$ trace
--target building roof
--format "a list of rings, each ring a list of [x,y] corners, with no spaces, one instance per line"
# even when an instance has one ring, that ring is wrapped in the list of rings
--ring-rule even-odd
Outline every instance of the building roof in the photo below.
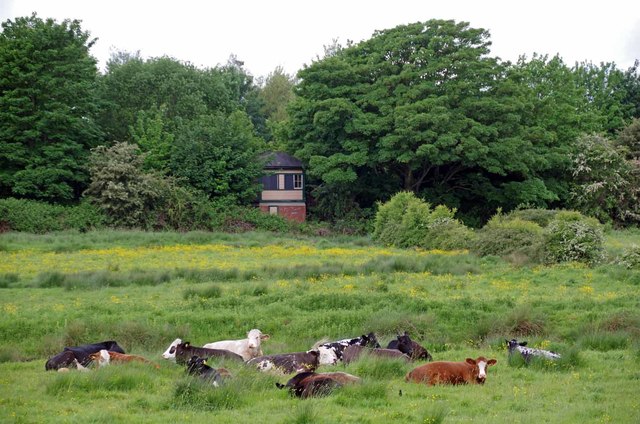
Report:
[[[286,153],[282,152],[267,152],[262,156],[269,158],[265,166],[265,169],[276,169],[299,168],[303,168],[303,163],[296,158]]]

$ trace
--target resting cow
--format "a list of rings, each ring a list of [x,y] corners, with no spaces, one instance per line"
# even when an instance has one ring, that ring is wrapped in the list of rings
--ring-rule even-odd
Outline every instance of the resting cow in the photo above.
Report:
[[[345,348],[352,345],[367,346],[375,348],[379,348],[381,347],[377,340],[376,335],[372,332],[367,335],[363,335],[359,337],[348,339],[344,339],[332,342],[321,343],[317,348],[320,354],[319,365],[335,365],[337,362],[342,360]]]
[[[62,352],[50,358],[45,365],[45,370],[51,370],[70,366],[75,358],[82,366],[88,366],[91,361],[90,355],[103,349],[121,353],[126,353],[115,341],[105,341],[97,343],[71,347],[65,347]]]
[[[340,387],[345,384],[356,382],[361,380],[359,378],[346,373],[326,373],[302,372],[293,377],[285,384],[275,383],[279,389],[288,388],[292,395],[302,398],[315,397],[328,395],[336,388]]]
[[[551,351],[534,348],[525,347],[528,343],[527,341],[519,342],[515,339],[505,340],[507,345],[508,350],[510,357],[515,351],[519,352],[526,362],[529,363],[532,357],[536,357],[543,358],[551,360],[556,360],[561,358],[561,355],[557,353]]]
[[[169,349],[174,356],[175,360],[178,364],[186,364],[190,358],[194,355],[204,359],[214,358],[235,360],[237,361],[244,362],[243,358],[237,354],[226,350],[218,349],[210,349],[191,346],[189,342],[182,343],[178,343],[175,347]]]
[[[450,384],[454,385],[461,384],[485,384],[487,367],[498,363],[495,359],[488,360],[482,356],[475,359],[467,358],[465,362],[446,362],[442,361],[429,363],[415,368],[406,375],[405,380],[420,383],[425,383],[430,385],[443,384]]]
[[[227,340],[210,343],[203,345],[204,348],[219,349],[230,351],[242,356],[243,360],[247,361],[255,357],[264,356],[261,347],[261,341],[268,340],[270,336],[268,334],[264,334],[258,329],[252,329],[247,334],[247,338],[238,340]]]
[[[247,364],[256,366],[261,371],[274,371],[286,374],[290,374],[294,372],[314,371],[319,366],[319,352],[316,350],[311,350],[304,352],[299,352],[282,354],[266,355],[249,360]]]
[[[367,355],[375,357],[394,359],[400,359],[409,362],[411,358],[406,354],[396,349],[374,348],[365,347],[357,345],[351,345],[344,349],[342,360],[344,364],[348,364],[357,360],[363,355]]]
[[[211,383],[213,386],[218,387],[224,383],[224,379],[230,377],[230,373],[224,368],[215,369],[207,364],[205,359],[194,355],[189,360],[187,363],[187,372],[191,375],[195,375],[200,377],[206,381]]]
[[[160,366],[152,362],[141,356],[136,355],[124,354],[117,352],[112,351],[108,351],[103,349],[96,353],[90,355],[91,359],[99,365],[97,366],[103,367],[113,362],[119,362],[123,363],[134,362],[139,362],[146,363],[152,365],[159,370]]]
[[[430,353],[422,346],[410,338],[407,332],[402,335],[398,335],[396,339],[389,342],[387,349],[396,349],[408,355],[413,360],[420,360],[424,359],[430,361],[433,359]]]

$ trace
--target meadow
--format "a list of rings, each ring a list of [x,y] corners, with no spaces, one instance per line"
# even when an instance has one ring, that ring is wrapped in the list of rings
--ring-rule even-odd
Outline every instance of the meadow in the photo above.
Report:
[[[173,422],[373,423],[408,422],[435,423],[635,423],[640,422],[640,271],[609,264],[591,267],[576,263],[547,266],[515,266],[495,256],[479,258],[464,251],[425,251],[384,248],[365,238],[276,237],[270,234],[157,233],[105,231],[38,235],[0,233],[0,422],[32,423]],[[241,338],[254,327],[272,336],[262,345],[265,354],[307,350],[320,340],[334,340],[374,332],[383,345],[404,330],[429,350],[435,360],[461,360],[482,355],[499,361],[489,369],[486,385],[432,387],[404,382],[404,374],[417,365],[367,358],[347,366],[323,367],[319,371],[342,370],[364,378],[361,385],[341,388],[326,398],[299,400],[274,387],[276,382],[284,383],[289,377],[263,374],[238,364],[224,364],[235,376],[227,386],[213,389],[186,375],[184,367],[162,360],[161,354],[177,336],[197,346],[217,340]],[[129,353],[143,355],[161,365],[159,371],[143,364],[116,365],[86,373],[56,373],[43,370],[47,358],[68,346],[114,339]],[[514,337],[564,355],[560,362],[508,360],[505,340]],[[614,256],[623,246],[640,241],[640,232],[609,232],[606,249]]]

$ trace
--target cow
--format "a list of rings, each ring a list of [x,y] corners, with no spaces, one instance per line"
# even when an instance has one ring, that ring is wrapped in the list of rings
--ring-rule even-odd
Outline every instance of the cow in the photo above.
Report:
[[[430,353],[426,349],[416,342],[411,339],[406,331],[405,331],[403,335],[398,335],[396,339],[390,341],[387,347],[389,349],[396,349],[408,355],[413,360],[420,360],[424,359],[428,361],[432,361],[433,359]]]
[[[226,369],[222,368],[216,369],[206,364],[206,360],[195,355],[188,360],[187,365],[187,374],[199,376],[206,381],[211,383],[213,386],[218,387],[224,383],[224,379],[230,377],[230,373]]]
[[[130,362],[139,362],[146,363],[152,365],[158,370],[160,366],[152,362],[141,356],[136,355],[124,354],[118,352],[108,351],[103,349],[98,352],[90,355],[91,359],[100,367],[106,366],[112,362],[121,362],[125,363]]]
[[[58,372],[69,372],[71,368],[74,368],[82,372],[86,372],[91,371],[87,368],[83,366],[74,358],[71,363],[69,367],[62,367],[57,369]]]
[[[466,358],[465,362],[447,362],[443,361],[431,362],[418,367],[407,373],[405,380],[420,383],[425,383],[429,385],[444,384],[450,384],[454,385],[463,384],[484,384],[486,380],[487,367],[498,363],[495,359],[488,360],[481,356],[476,359]]]
[[[120,353],[126,353],[115,341],[105,341],[97,343],[64,348],[64,351],[50,358],[45,365],[45,370],[52,370],[67,367],[73,362],[73,359],[77,359],[82,366],[87,367],[91,361],[90,355],[103,349]]]
[[[365,347],[357,345],[352,345],[345,348],[343,352],[342,363],[347,364],[355,361],[360,358],[363,354],[378,357],[392,359],[400,359],[408,362],[412,359],[408,355],[396,349],[374,348]]]
[[[182,343],[178,343],[176,346],[169,349],[171,354],[175,356],[175,361],[179,364],[186,364],[192,356],[196,355],[204,359],[214,358],[234,360],[244,362],[242,356],[226,350],[218,349],[209,349],[201,347],[195,347],[190,345],[190,342],[184,342]]]
[[[268,334],[264,334],[258,329],[252,329],[247,334],[247,338],[238,340],[227,340],[210,343],[203,345],[204,348],[228,350],[242,356],[244,361],[246,361],[259,356],[264,356],[261,347],[261,341],[268,340],[270,336]]]
[[[337,362],[342,360],[344,349],[349,346],[354,345],[367,346],[377,348],[381,347],[374,333],[371,332],[367,335],[363,335],[357,338],[345,339],[332,342],[327,342],[320,344],[317,348],[320,354],[319,365],[335,365]]]
[[[279,389],[288,388],[291,395],[303,398],[329,395],[335,388],[341,387],[345,384],[357,381],[359,381],[359,378],[345,373],[327,373],[301,372],[292,378],[285,384],[275,383]],[[329,374],[337,374],[334,376]]]
[[[514,352],[518,351],[528,364],[533,357],[544,358],[550,360],[556,360],[561,358],[561,355],[557,353],[551,351],[534,348],[525,347],[528,341],[520,342],[515,339],[507,340],[505,339],[507,346],[508,351],[510,357]]]
[[[290,374],[294,372],[315,371],[319,364],[319,351],[313,349],[305,352],[300,352],[260,356],[247,361],[247,364],[255,366],[261,371],[274,371],[286,374]]]

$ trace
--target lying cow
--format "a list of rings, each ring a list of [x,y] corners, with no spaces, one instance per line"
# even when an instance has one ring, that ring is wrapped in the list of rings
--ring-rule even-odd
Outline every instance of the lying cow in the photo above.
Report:
[[[525,347],[528,343],[527,341],[519,342],[515,339],[505,340],[508,348],[509,356],[513,355],[514,352],[519,352],[526,362],[529,363],[532,357],[544,358],[550,360],[556,360],[561,358],[561,355],[557,353],[551,351],[534,348]]]
[[[97,343],[71,347],[65,347],[62,352],[50,358],[45,365],[45,370],[51,370],[69,366],[75,358],[82,366],[87,367],[91,361],[90,355],[103,349],[121,353],[126,353],[115,341],[105,341]]]
[[[234,360],[244,362],[242,356],[226,350],[218,349],[210,349],[199,347],[190,346],[190,342],[184,342],[176,345],[173,352],[175,355],[175,359],[178,364],[185,364],[191,357],[195,355],[205,359],[213,358]]]
[[[213,357],[235,360],[244,361],[241,355],[225,350],[219,349],[209,349],[201,347],[195,347],[190,345],[190,342],[184,342],[180,339],[176,339],[163,354],[163,358],[175,361],[180,364],[185,364],[192,356],[196,355],[205,359]]]
[[[420,383],[425,383],[430,385],[443,384],[450,384],[454,385],[461,384],[485,384],[487,367],[498,363],[495,359],[488,360],[482,356],[476,359],[466,358],[465,362],[446,362],[442,361],[429,363],[415,368],[406,375],[405,380]]]
[[[191,375],[195,375],[200,377],[214,386],[217,387],[221,386],[226,378],[230,377],[230,373],[226,369],[222,368],[215,369],[207,364],[205,359],[194,355],[189,360],[187,363],[187,372]]]
[[[355,338],[338,340],[338,341],[322,343],[317,347],[320,357],[319,361],[320,365],[334,365],[343,358],[343,353],[346,347],[354,345],[365,346],[376,348],[381,347],[377,340],[376,335],[372,332],[367,335],[363,335],[359,337]]]
[[[74,358],[72,362],[69,367],[62,367],[57,369],[58,372],[69,372],[71,368],[72,369],[77,369],[77,370],[82,372],[86,372],[91,371],[87,368],[83,366]]]
[[[101,367],[108,365],[112,362],[128,363],[129,362],[140,362],[152,365],[159,370],[160,366],[152,362],[141,356],[128,354],[123,354],[118,352],[108,351],[103,349],[98,352],[90,355],[91,359]]]
[[[396,339],[390,341],[387,347],[389,349],[396,349],[408,355],[413,360],[423,360],[432,361],[433,358],[426,348],[422,347],[421,345],[414,341],[410,338],[407,332],[402,335],[398,335]]]
[[[255,357],[264,356],[261,347],[261,341],[268,340],[270,336],[268,334],[264,334],[258,329],[252,329],[247,334],[247,338],[238,340],[227,340],[210,343],[203,345],[204,348],[228,350],[241,356],[245,362]]]
[[[292,395],[302,398],[315,397],[328,395],[336,388],[343,386],[343,385],[360,381],[359,378],[346,373],[326,373],[302,372],[293,377],[285,384],[275,383],[279,389],[288,388]]]
[[[348,364],[357,360],[363,355],[367,355],[375,357],[394,359],[400,359],[408,362],[411,360],[409,356],[396,349],[372,348],[356,345],[351,345],[344,349],[342,360],[344,364]]]
[[[300,352],[281,354],[267,355],[258,357],[247,361],[247,364],[256,366],[261,371],[275,371],[285,374],[289,374],[296,372],[315,371],[319,364],[319,352],[316,350],[310,350],[305,352]]]

